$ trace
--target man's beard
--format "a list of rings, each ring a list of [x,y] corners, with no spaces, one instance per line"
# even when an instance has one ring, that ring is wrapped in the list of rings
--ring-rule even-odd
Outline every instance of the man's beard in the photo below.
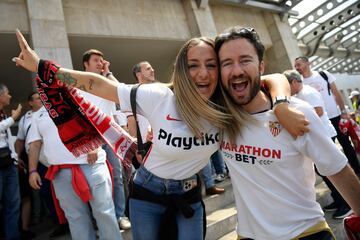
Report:
[[[241,106],[249,104],[255,97],[258,93],[260,90],[261,86],[260,81],[261,83],[260,76],[259,74],[256,78],[252,79],[250,79],[249,84],[248,82],[250,88],[249,95],[242,98],[243,99],[238,99],[232,95],[230,94],[232,101],[237,105]]]

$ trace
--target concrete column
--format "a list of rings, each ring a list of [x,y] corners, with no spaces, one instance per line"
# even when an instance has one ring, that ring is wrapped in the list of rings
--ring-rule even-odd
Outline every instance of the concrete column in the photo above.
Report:
[[[203,36],[214,38],[217,34],[216,26],[209,6],[208,1],[203,0],[196,2],[196,0],[183,0],[183,4],[187,18],[188,23],[190,31],[192,37],[196,37]]]
[[[69,45],[69,43],[65,26],[65,21],[62,3],[62,0],[27,0],[27,9],[29,17],[31,38],[32,44],[34,49],[38,54],[42,58],[55,60],[58,63],[63,67],[69,68],[73,68]]]
[[[282,72],[288,69],[293,69],[293,62],[296,57],[301,55],[301,52],[299,48],[298,43],[295,36],[292,32],[290,26],[286,20],[281,21],[278,14],[270,13],[264,13],[264,19],[271,39],[272,45],[269,49],[266,50],[266,57],[265,61],[266,65],[266,72]]]

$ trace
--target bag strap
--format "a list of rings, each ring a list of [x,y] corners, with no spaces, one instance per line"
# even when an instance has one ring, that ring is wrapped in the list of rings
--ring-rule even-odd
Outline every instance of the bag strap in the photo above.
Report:
[[[137,90],[141,84],[137,84],[132,86],[130,94],[130,99],[131,107],[134,119],[135,119],[137,131],[136,133],[137,137],[138,152],[139,154],[143,154],[144,152],[145,151],[139,126],[136,111],[136,96]]]
[[[30,124],[27,129],[25,135],[25,140],[27,136],[31,126],[31,124]]]
[[[319,71],[319,73],[326,82],[327,82],[328,94],[331,95],[330,83],[329,83],[327,74],[323,71]]]

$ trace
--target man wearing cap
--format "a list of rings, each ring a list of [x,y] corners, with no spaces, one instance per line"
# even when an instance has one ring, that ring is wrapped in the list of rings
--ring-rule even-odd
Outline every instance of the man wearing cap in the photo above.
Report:
[[[360,95],[359,91],[354,90],[354,91],[351,92],[349,98],[351,101],[352,102],[355,113],[355,119],[358,124],[360,124],[360,107],[359,109],[360,103]]]

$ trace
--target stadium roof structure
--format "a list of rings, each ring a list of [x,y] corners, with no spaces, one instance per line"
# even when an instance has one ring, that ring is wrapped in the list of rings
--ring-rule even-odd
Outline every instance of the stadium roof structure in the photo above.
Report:
[[[307,56],[311,62],[313,70],[327,70],[334,73],[360,74],[360,0],[222,0],[223,3],[244,5],[250,7],[257,7],[269,11],[278,12],[283,20],[288,20],[293,32],[297,38],[299,46],[304,56]]]

